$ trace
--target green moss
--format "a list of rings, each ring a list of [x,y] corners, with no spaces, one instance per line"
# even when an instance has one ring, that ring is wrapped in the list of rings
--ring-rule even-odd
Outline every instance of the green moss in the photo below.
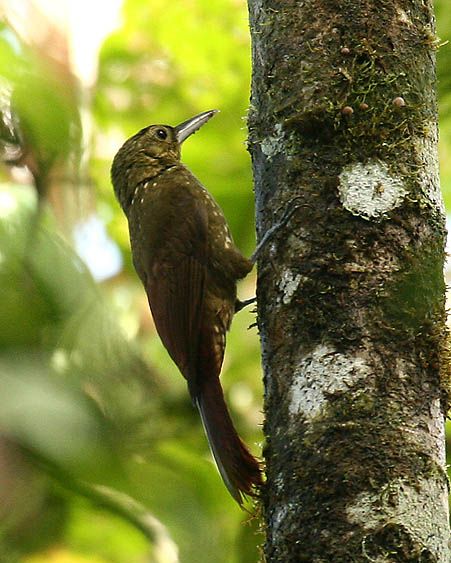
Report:
[[[434,339],[438,344],[439,349],[438,356],[438,364],[441,388],[442,390],[442,402],[444,406],[444,411],[450,416],[448,412],[451,398],[451,334],[446,319],[446,313],[443,313],[442,318],[435,324],[434,331]],[[438,368],[435,364],[432,368]]]
[[[393,2],[378,2],[378,24],[371,24],[383,28],[383,33],[374,28],[371,34],[363,35],[358,21],[362,14],[356,14],[356,23],[348,26],[346,36],[339,27],[331,29],[338,37],[334,42],[333,35],[326,40],[323,29],[323,41],[316,41],[309,54],[311,65],[303,66],[299,76],[287,78],[281,86],[282,91],[292,91],[292,81],[297,80],[302,87],[295,99],[281,101],[276,110],[282,119],[285,130],[292,135],[288,146],[291,159],[303,158],[298,149],[300,145],[330,145],[332,158],[340,164],[366,160],[370,157],[383,159],[395,173],[402,175],[413,198],[417,198],[419,190],[418,171],[420,167],[412,138],[429,136],[431,123],[436,123],[436,103],[429,86],[433,78],[433,70],[424,68],[423,57],[437,46],[429,24],[429,14],[410,14],[412,25],[398,22]],[[418,47],[414,50],[401,39],[401,34],[410,34],[410,42]],[[324,68],[325,55],[334,63]],[[351,3],[341,8],[345,11],[354,9]],[[393,101],[403,99],[401,106]],[[313,28],[312,34],[322,32]],[[386,29],[391,29],[387,37]],[[328,72],[323,77],[320,72]]]
[[[340,158],[344,157],[346,162],[357,160],[367,160],[369,153],[374,158],[379,157],[390,164],[403,162],[407,152],[409,156],[408,162],[412,161],[412,136],[424,136],[428,134],[431,122],[435,121],[435,104],[428,108],[422,102],[422,81],[411,80],[405,72],[399,73],[398,66],[392,71],[386,70],[384,60],[364,51],[355,55],[337,70],[339,77],[334,96],[320,96],[317,100],[314,108],[307,108],[287,118],[284,123],[286,129],[302,135],[304,143],[309,140],[313,142],[329,140],[339,149]],[[299,143],[295,134],[291,148],[294,155],[298,152]],[[406,105],[400,107],[392,102],[401,96]],[[353,114],[344,113],[344,108],[352,108]],[[393,60],[388,66],[393,67]]]
[[[443,267],[444,253],[440,238],[440,244],[433,244],[427,245],[423,244],[404,251],[403,270],[397,274],[394,279],[385,289],[386,296],[382,303],[382,307],[389,324],[400,327],[411,332],[416,335],[424,323],[433,320],[437,313],[437,309],[441,309],[443,303],[436,298],[444,295]]]

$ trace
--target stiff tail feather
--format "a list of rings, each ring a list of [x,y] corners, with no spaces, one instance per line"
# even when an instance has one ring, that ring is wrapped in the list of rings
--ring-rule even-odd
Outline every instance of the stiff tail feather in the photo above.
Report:
[[[262,484],[262,480],[260,464],[249,451],[236,432],[225,402],[219,379],[219,377],[209,379],[208,384],[202,386],[202,390],[198,394],[195,401],[199,411],[208,441],[222,479],[233,498],[241,505],[243,501],[243,495],[256,496],[256,491]]]

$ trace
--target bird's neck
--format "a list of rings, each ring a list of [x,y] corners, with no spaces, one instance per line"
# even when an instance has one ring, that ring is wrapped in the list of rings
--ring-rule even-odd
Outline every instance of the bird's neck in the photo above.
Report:
[[[137,163],[127,172],[125,180],[126,184],[124,185],[125,189],[122,195],[119,199],[126,214],[139,187],[148,182],[153,182],[157,181],[159,177],[163,175],[168,171],[177,166],[183,166],[179,160],[171,159],[147,159],[146,162],[141,163]]]
[[[143,182],[147,181],[154,180],[168,169],[180,164],[180,162],[173,159],[168,159],[156,158],[152,159],[148,158],[144,163],[136,163],[134,167],[130,170],[128,178],[128,183],[131,188]]]

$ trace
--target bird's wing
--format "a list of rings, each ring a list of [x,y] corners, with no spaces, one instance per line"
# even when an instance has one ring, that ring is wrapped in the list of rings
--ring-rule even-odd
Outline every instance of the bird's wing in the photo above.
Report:
[[[208,217],[205,207],[192,200],[178,216],[174,216],[167,228],[167,236],[161,238],[160,247],[149,262],[150,269],[147,273],[146,289],[156,328],[163,343],[170,355],[190,384],[194,384],[196,369],[199,339],[203,310],[208,243]]]

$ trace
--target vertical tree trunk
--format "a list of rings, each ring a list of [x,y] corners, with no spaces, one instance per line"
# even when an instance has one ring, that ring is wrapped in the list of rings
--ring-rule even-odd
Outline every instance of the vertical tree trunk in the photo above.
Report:
[[[265,499],[267,531],[266,556],[269,562],[449,562],[448,491],[444,452],[445,377],[449,370],[445,324],[443,267],[445,230],[437,167],[437,116],[434,86],[434,21],[431,0],[249,0],[253,54],[253,72],[249,144],[255,175],[259,237],[290,207],[299,205],[288,226],[280,230],[260,260],[257,292],[265,377],[267,489]]]

